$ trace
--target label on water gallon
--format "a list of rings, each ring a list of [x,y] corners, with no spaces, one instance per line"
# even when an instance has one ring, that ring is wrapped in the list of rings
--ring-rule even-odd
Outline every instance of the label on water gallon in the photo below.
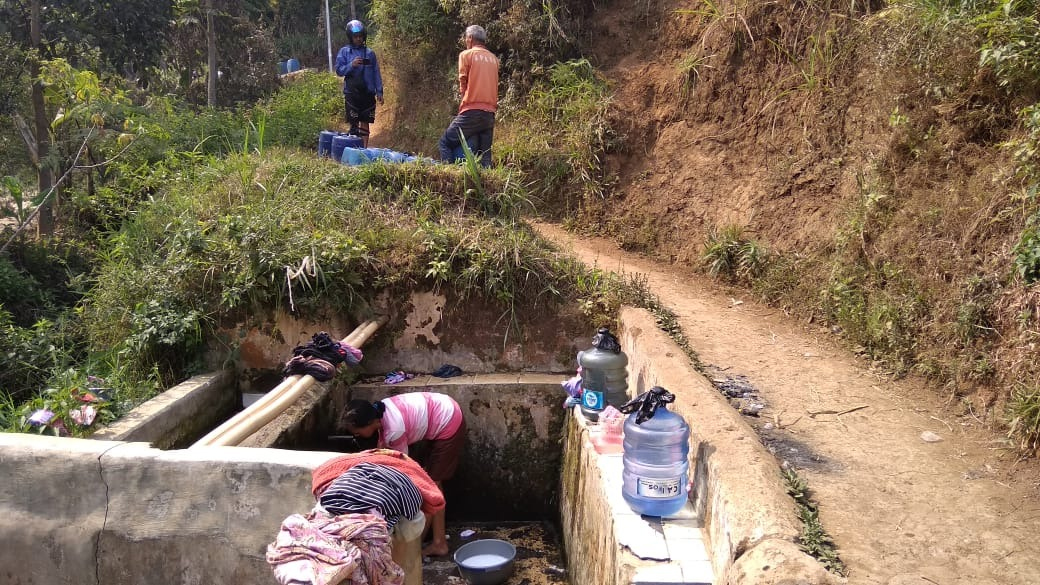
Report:
[[[681,477],[666,479],[644,478],[640,476],[637,480],[636,492],[640,496],[650,498],[672,498],[680,495],[680,491]]]
[[[600,391],[593,391],[586,389],[582,393],[582,403],[585,408],[592,410],[600,410],[605,409],[604,392]]]

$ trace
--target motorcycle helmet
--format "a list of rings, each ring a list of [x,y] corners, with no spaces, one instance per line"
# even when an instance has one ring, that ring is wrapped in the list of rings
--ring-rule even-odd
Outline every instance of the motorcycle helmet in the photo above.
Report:
[[[361,34],[363,43],[367,43],[367,30],[361,21],[357,20],[352,20],[347,23],[346,28],[347,33],[352,37],[356,34]]]

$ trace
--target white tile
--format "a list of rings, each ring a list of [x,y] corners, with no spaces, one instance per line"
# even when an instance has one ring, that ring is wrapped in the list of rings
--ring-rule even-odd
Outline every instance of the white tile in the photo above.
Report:
[[[670,559],[682,563],[689,562],[710,561],[703,539],[693,539],[695,538],[683,539],[669,537],[666,531],[666,541],[669,553]]]
[[[703,539],[703,532],[701,527],[701,523],[697,520],[675,520],[667,518],[662,520],[663,528],[666,538],[671,539]]]
[[[688,585],[712,585],[714,581],[714,575],[710,561],[706,560],[700,561],[680,562],[683,575],[684,583]]]
[[[667,519],[686,520],[699,520],[699,517],[696,513],[692,502],[688,500],[681,509],[676,513],[667,517]]]
[[[641,559],[664,560],[669,560],[668,548],[663,533],[658,526],[654,526],[652,522],[640,516],[615,515],[615,534],[619,544],[628,548],[634,554]]]
[[[653,565],[637,567],[631,582],[634,585],[681,585],[685,583],[683,571],[679,565],[674,563],[658,563]]]
[[[605,480],[620,482],[623,470],[623,463],[620,455],[611,455],[597,454],[597,465],[599,468],[601,477]]]

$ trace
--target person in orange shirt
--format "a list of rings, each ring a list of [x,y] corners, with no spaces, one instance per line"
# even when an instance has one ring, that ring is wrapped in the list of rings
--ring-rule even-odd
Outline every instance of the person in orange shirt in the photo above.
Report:
[[[498,99],[499,59],[485,47],[486,31],[482,26],[472,25],[466,28],[464,40],[466,49],[459,54],[458,64],[460,91],[462,98],[458,112],[440,139],[438,145],[441,161],[453,162],[455,149],[461,145],[460,130],[484,168],[491,165],[491,149]]]

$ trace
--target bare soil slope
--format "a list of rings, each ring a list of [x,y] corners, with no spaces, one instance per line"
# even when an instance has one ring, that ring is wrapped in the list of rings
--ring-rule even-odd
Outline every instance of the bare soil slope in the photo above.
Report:
[[[633,4],[610,0],[598,6],[587,43],[587,54],[613,86],[613,123],[624,145],[607,160],[608,184],[614,187],[602,201],[588,201],[580,218],[569,218],[579,232],[611,236],[621,247],[685,266],[697,265],[711,230],[733,225],[774,253],[776,267],[758,284],[772,302],[802,313],[854,315],[859,344],[897,369],[918,368],[988,421],[1001,418],[1009,387],[1040,372],[1035,319],[1040,319],[1040,291],[1013,279],[1013,250],[1030,211],[1016,202],[1013,166],[1000,142],[1013,138],[1017,122],[1011,105],[984,71],[976,71],[978,58],[965,31],[921,31],[921,16],[904,4],[882,9],[867,3],[683,2],[676,0]]]
[[[776,310],[755,303],[738,290],[723,290],[695,273],[619,250],[612,240],[576,237],[552,225],[539,223],[536,229],[591,266],[620,273],[645,275],[649,288],[677,315],[683,331],[716,384],[750,384],[766,406],[757,417],[747,417],[770,449],[806,479],[819,506],[822,525],[834,538],[852,585],[1023,585],[1040,583],[1035,565],[1040,556],[1040,471],[1035,460],[1021,461],[1002,439],[970,415],[953,414],[920,379],[894,380],[843,350],[828,330],[795,321]],[[928,431],[942,440],[931,443],[921,438]]]

